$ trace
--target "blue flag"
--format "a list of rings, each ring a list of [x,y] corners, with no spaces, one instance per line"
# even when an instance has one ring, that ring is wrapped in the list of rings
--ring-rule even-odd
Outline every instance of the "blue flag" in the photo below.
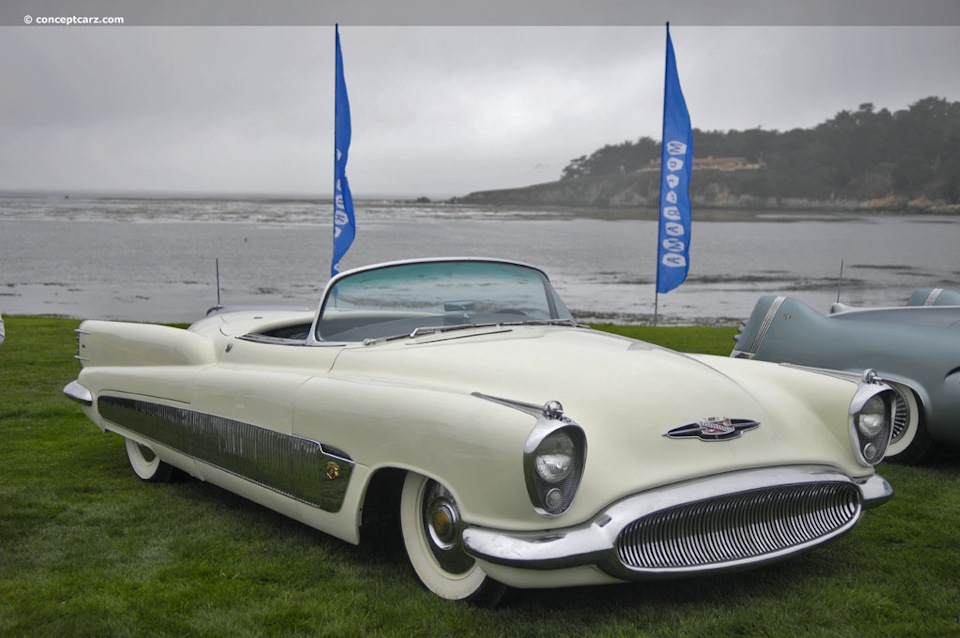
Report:
[[[689,265],[689,252],[691,229],[691,210],[689,187],[693,156],[693,142],[690,118],[680,86],[675,57],[667,23],[665,84],[664,97],[659,218],[657,281],[657,293],[666,293],[678,287],[686,278]]]
[[[354,240],[356,228],[352,196],[346,174],[346,167],[351,136],[350,110],[343,70],[343,64],[339,34],[338,24],[335,28],[336,57],[335,86],[335,146],[334,169],[334,214],[333,235],[334,241],[331,271],[331,277],[338,274],[340,261],[346,253]]]

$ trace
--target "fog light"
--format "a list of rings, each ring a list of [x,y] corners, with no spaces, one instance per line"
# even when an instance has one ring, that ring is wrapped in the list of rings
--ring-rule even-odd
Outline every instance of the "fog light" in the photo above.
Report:
[[[867,461],[871,462],[877,458],[878,452],[878,447],[873,443],[867,443],[863,448],[863,453],[864,457]]]
[[[553,510],[559,507],[563,502],[563,496],[561,490],[554,488],[548,491],[545,496],[545,503],[549,509]]]

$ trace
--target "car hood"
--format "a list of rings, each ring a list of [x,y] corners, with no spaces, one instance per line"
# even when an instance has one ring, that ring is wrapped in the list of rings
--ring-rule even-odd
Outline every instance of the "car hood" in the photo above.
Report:
[[[645,343],[586,328],[524,327],[471,330],[348,349],[339,356],[331,372],[334,376],[430,387],[439,390],[490,395],[509,400],[540,404],[556,399],[564,406],[565,414],[586,430],[590,457],[601,460],[590,467],[596,472],[617,472],[618,477],[634,474],[634,485],[664,484],[712,473],[782,464],[827,463],[868,474],[870,470],[850,468],[848,443],[838,441],[836,430],[845,428],[847,408],[856,385],[846,381],[758,362],[740,361],[724,357],[689,356]],[[705,442],[697,438],[681,440],[665,436],[669,430],[714,417],[757,420],[762,425],[734,440]],[[806,379],[818,396],[818,407],[798,398]],[[834,428],[828,427],[818,409],[835,417]]]

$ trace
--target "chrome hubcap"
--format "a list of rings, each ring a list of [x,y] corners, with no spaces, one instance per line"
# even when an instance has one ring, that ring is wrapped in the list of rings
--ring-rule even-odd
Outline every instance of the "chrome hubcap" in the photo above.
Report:
[[[457,504],[448,490],[434,481],[429,481],[424,488],[421,511],[421,519],[426,541],[436,561],[443,570],[452,574],[461,574],[467,572],[474,564],[474,560],[463,550],[460,539],[462,524]]]

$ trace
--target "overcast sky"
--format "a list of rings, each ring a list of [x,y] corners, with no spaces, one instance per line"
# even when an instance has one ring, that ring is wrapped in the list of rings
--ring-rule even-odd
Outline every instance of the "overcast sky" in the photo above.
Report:
[[[0,26],[0,189],[188,191],[329,195],[332,190],[334,29],[327,24],[268,26],[182,26],[167,26],[76,27]],[[603,146],[646,136],[660,140],[665,33],[662,23],[621,26],[578,26],[574,24],[499,26],[417,26],[415,14],[402,26],[345,23],[340,29],[354,133],[347,172],[355,197],[387,195],[440,197],[555,180],[569,161]],[[916,27],[872,19],[869,26],[832,26],[820,21],[736,26],[714,19],[670,23],[681,81],[694,127],[706,130],[807,128],[866,102],[895,111],[931,95],[960,101],[960,28],[955,21],[909,21]],[[74,4],[61,14],[79,14]],[[525,6],[554,6],[542,0]]]

